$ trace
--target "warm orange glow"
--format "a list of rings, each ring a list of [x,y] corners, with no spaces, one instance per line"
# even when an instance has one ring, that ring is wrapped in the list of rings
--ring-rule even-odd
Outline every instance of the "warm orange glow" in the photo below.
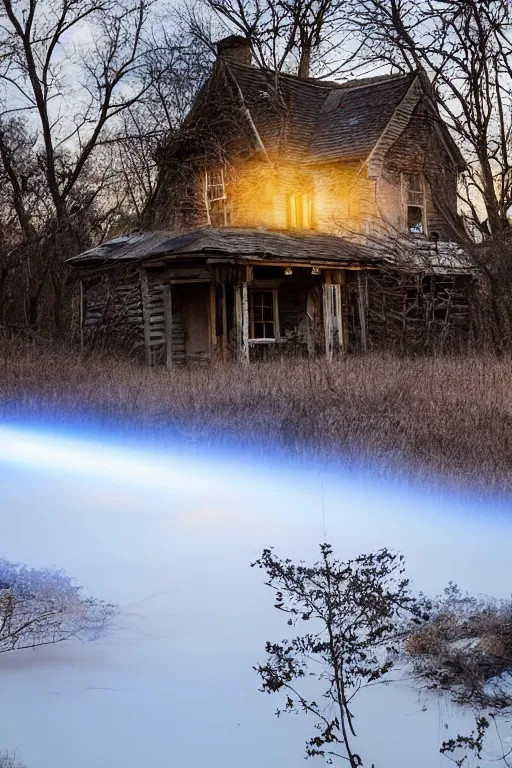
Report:
[[[312,216],[311,215],[312,203],[310,194],[305,193],[295,193],[290,196],[289,207],[289,219],[288,224],[291,228],[306,229],[310,229]]]
[[[359,201],[363,196],[370,210],[374,196],[373,181],[366,190],[367,180],[358,172],[358,165],[335,163],[312,169],[303,167],[298,163],[276,161],[274,165],[257,158],[241,162],[225,179],[227,200],[226,205],[232,215],[226,222],[227,226],[260,227],[275,229],[313,230],[328,233],[339,233],[340,225],[352,231],[360,231],[362,227]],[[356,202],[349,203],[349,198]]]

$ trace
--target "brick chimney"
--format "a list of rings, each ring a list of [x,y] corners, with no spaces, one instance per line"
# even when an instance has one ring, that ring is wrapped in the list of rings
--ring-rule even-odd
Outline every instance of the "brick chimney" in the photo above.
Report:
[[[246,37],[236,35],[232,35],[217,41],[217,51],[219,59],[250,65],[252,64],[251,43],[250,39]]]

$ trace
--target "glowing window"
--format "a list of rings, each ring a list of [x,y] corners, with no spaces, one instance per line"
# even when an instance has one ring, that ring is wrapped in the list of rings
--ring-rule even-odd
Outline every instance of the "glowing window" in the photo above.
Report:
[[[295,193],[290,196],[288,210],[288,226],[292,228],[305,229],[310,229],[312,217],[311,213],[312,209],[312,205],[311,196],[306,193]]]

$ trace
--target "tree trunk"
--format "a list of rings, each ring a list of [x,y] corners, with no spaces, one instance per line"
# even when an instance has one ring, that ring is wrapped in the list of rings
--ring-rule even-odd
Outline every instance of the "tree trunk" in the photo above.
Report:
[[[487,153],[483,153],[479,158],[482,172],[482,181],[484,202],[486,207],[488,227],[491,234],[497,234],[505,229],[509,226],[508,219],[504,219],[500,211],[500,206],[495,187],[495,181]]]
[[[308,78],[310,75],[310,71],[312,48],[312,46],[310,42],[303,44],[300,56],[298,74],[299,77],[304,78]]]

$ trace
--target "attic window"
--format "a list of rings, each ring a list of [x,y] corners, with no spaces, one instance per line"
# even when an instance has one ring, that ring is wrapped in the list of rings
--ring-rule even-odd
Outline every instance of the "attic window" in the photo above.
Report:
[[[410,234],[417,235],[426,234],[426,223],[425,200],[424,182],[423,175],[417,173],[413,174],[405,173],[402,176],[402,191],[407,224],[407,230]]]
[[[312,229],[312,205],[311,196],[306,193],[295,193],[290,196],[288,207],[288,225],[290,228],[305,229]]]
[[[211,170],[205,170],[205,205],[207,214],[208,222],[211,226],[216,228],[228,226],[230,223],[230,213],[225,185],[225,176],[223,168],[218,168]]]

